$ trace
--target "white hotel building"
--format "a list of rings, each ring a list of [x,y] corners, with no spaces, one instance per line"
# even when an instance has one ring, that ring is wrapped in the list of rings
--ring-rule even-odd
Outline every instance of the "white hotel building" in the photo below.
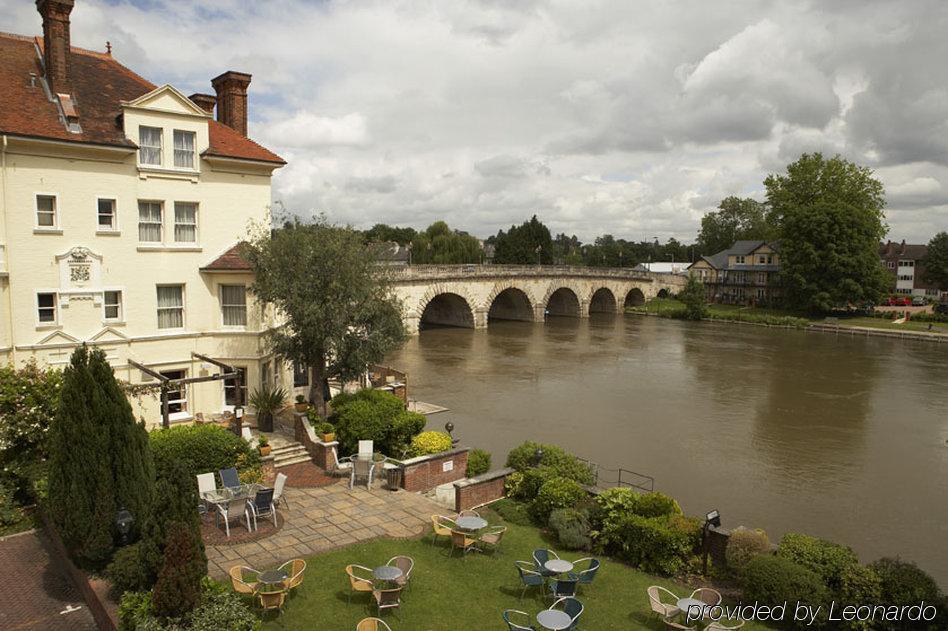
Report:
[[[249,75],[229,71],[212,80],[216,95],[197,94],[187,97],[171,86],[154,86],[106,54],[70,47],[69,18],[74,0],[37,0],[43,23],[42,37],[0,34],[0,360],[20,365],[33,358],[43,365],[64,366],[77,345],[84,342],[104,350],[119,377],[137,384],[145,379],[127,361],[137,361],[172,378],[206,376],[219,370],[191,357],[193,351],[243,368],[250,389],[264,380],[285,379],[283,365],[267,355],[261,337],[262,320],[246,289],[252,279],[246,265],[234,251],[251,220],[264,220],[271,200],[271,174],[285,161],[246,137]],[[186,421],[198,413],[217,414],[234,404],[233,384],[195,383],[173,394],[172,420]],[[146,396],[139,411],[152,425],[160,420],[157,400]]]

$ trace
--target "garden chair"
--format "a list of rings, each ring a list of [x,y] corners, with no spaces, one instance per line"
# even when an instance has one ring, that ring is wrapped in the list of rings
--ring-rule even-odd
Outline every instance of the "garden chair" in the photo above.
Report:
[[[370,461],[372,460],[374,452],[374,440],[358,440],[358,455],[359,459],[366,459]]]
[[[522,600],[524,594],[527,589],[534,586],[542,588],[544,584],[544,578],[535,568],[535,564],[527,561],[514,561],[515,565],[518,571],[523,588],[519,599]]]
[[[356,631],[392,631],[391,627],[381,619],[372,617],[362,619],[357,625]]]
[[[260,489],[256,494],[253,500],[246,500],[247,509],[252,516],[254,529],[257,530],[257,525],[258,517],[268,517],[272,518],[275,530],[277,526],[277,514],[275,505],[273,499],[274,489]]]
[[[452,520],[450,518],[438,515],[431,515],[433,529],[432,546],[438,537],[441,536],[451,538],[451,533],[456,527],[456,523]]]
[[[244,498],[237,498],[229,501],[216,504],[217,508],[217,516],[224,519],[226,536],[229,538],[229,522],[231,518],[239,518],[242,512],[245,519],[248,532],[252,532],[251,527],[250,516],[248,508],[248,501]],[[219,523],[217,519],[214,522]]]
[[[568,597],[575,597],[578,579],[574,578],[567,578],[565,579],[558,579],[550,584],[550,588],[551,594],[549,595],[555,599],[557,599]]]
[[[477,511],[470,509],[467,510],[463,510],[458,513],[458,518],[469,517],[481,517]]]
[[[508,631],[537,631],[535,627],[530,624],[532,617],[525,612],[517,610],[510,609],[503,611],[503,618],[508,627]],[[520,620],[520,622],[515,622],[511,620],[511,616]]]
[[[306,562],[302,559],[294,559],[281,565],[279,569],[287,572],[288,577],[285,582],[287,591],[291,591],[302,583],[304,574],[306,567]]]
[[[331,475],[341,474],[345,474],[352,469],[352,461],[351,457],[344,457],[340,459],[338,456],[337,446],[333,446],[331,451],[332,455],[332,461],[329,465],[328,470]]]
[[[492,553],[499,549],[503,536],[507,530],[507,526],[497,526],[486,531],[478,537],[477,542],[481,544],[485,544],[490,547]]]
[[[347,566],[345,570],[350,583],[350,591],[348,595],[348,602],[351,603],[351,597],[353,592],[358,593],[367,593],[371,594],[374,590],[374,586],[372,576],[372,569],[362,566],[353,564]],[[357,570],[368,573],[368,577],[364,576],[358,576],[354,573]]]
[[[647,590],[648,597],[650,602],[651,610],[663,618],[670,618],[682,612],[676,604],[680,598],[669,590],[659,586],[650,586]],[[671,603],[662,602],[662,594],[670,597]]]
[[[366,489],[371,489],[372,480],[375,464],[372,460],[368,460],[361,458],[352,461],[349,488],[353,488],[357,480],[366,480]]]
[[[258,583],[257,578],[260,575],[258,571],[246,566],[233,566],[228,571],[234,592],[242,596],[248,596],[252,597],[255,594]]]
[[[718,621],[712,621],[705,629],[705,631],[733,631],[742,628],[745,624],[746,620],[739,620],[732,626],[727,626],[722,623]]]
[[[392,558],[388,561],[386,565],[397,567],[402,571],[402,576],[395,580],[394,582],[401,587],[410,587],[410,579],[414,564],[413,559],[407,556],[400,555]]]
[[[578,587],[584,585],[592,584],[601,565],[598,559],[588,557],[579,559],[574,562],[574,570],[582,564],[588,564],[587,568],[576,572],[571,572],[570,576],[578,579]]]
[[[549,609],[561,609],[571,618],[572,622],[568,629],[570,631],[578,629],[578,618],[582,615],[584,608],[580,601],[573,597],[565,597],[559,599],[550,606]]]
[[[237,469],[232,467],[233,468],[219,470],[222,486],[225,488],[237,488],[241,486]]]
[[[257,591],[261,609],[265,611],[275,609],[282,613],[282,608],[285,602],[286,595],[286,591],[282,589],[275,591]]]
[[[215,476],[213,472],[206,473],[196,475],[198,486],[200,503],[198,509],[200,513],[206,514],[208,510],[208,502],[204,497],[206,493],[214,491],[217,489]]]
[[[683,624],[679,623],[675,621],[670,618],[663,618],[664,625],[666,630],[683,631],[697,631],[697,626],[687,626]]]
[[[273,501],[274,505],[278,505],[281,500],[282,500],[286,509],[288,510],[288,503],[284,494],[284,489],[287,478],[286,474],[282,473],[278,473],[274,483],[274,490]]]
[[[536,549],[533,553],[536,569],[542,576],[547,577],[556,576],[556,573],[546,569],[545,564],[548,561],[554,559],[559,559],[558,555],[553,551],[546,549]]]
[[[378,614],[381,615],[382,611],[386,609],[395,609],[400,607],[400,595],[402,591],[402,587],[387,589],[377,589],[373,590],[373,595],[377,604]]]
[[[693,591],[691,598],[697,599],[710,606],[716,606],[720,604],[722,600],[721,594],[717,591],[711,588],[698,588]]]
[[[451,530],[452,552],[459,549],[462,550],[462,558],[465,557],[467,552],[474,548],[476,541],[473,539],[466,536],[466,533],[455,530]]]

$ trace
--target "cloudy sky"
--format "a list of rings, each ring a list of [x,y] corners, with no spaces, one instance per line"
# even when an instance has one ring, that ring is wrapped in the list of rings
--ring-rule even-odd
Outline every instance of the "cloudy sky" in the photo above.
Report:
[[[210,90],[209,79],[229,68],[252,73],[250,135],[279,152],[290,162],[274,179],[274,198],[301,212],[325,210],[332,219],[362,227],[379,221],[421,227],[438,218],[483,237],[535,213],[553,229],[589,239],[604,232],[631,239],[694,239],[701,216],[729,194],[763,198],[762,179],[808,150],[836,153],[874,168],[887,189],[890,239],[926,242],[934,232],[948,227],[948,2],[836,0],[830,2],[570,0],[452,0],[304,2],[223,0],[191,5],[181,0],[126,2],[77,0],[72,16],[73,45],[102,50],[109,39],[117,58],[156,83],[172,83],[187,93]],[[31,0],[12,0],[0,6],[0,30],[39,34],[41,22]]]

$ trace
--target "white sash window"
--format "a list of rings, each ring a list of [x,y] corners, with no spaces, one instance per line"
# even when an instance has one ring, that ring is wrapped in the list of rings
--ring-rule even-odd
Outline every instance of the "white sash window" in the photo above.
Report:
[[[244,285],[220,285],[220,295],[222,314],[222,321],[225,326],[245,326],[247,322],[246,289]]]
[[[174,207],[175,216],[174,231],[174,238],[176,243],[195,243],[197,240],[197,204],[186,202],[175,202]]]
[[[162,129],[153,127],[139,126],[140,163],[146,165],[151,165],[160,166],[162,163],[161,157],[162,151]]]
[[[162,240],[162,206],[161,202],[147,201],[139,201],[139,238],[140,242],[153,243],[160,243]]]
[[[194,155],[195,133],[193,132],[178,130],[174,130],[173,134],[174,148],[174,167],[194,169]]]
[[[183,285],[168,285],[166,286],[157,286],[157,301],[158,307],[157,312],[159,329],[168,329],[183,328],[184,324],[184,312]]]

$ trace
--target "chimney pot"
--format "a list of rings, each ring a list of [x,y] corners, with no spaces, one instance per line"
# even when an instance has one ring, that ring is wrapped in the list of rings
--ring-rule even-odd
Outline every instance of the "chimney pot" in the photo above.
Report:
[[[188,98],[202,109],[209,114],[213,115],[215,106],[217,101],[217,97],[213,95],[201,93],[196,93],[189,96]]]
[[[44,63],[46,80],[50,85],[51,93],[71,93],[70,76],[71,54],[70,31],[70,21],[69,17],[74,5],[74,0],[36,0],[36,7],[43,19]]]
[[[247,103],[247,89],[251,81],[251,75],[235,71],[228,71],[211,80],[212,85],[217,95],[217,120],[247,137],[247,124],[248,120]]]

